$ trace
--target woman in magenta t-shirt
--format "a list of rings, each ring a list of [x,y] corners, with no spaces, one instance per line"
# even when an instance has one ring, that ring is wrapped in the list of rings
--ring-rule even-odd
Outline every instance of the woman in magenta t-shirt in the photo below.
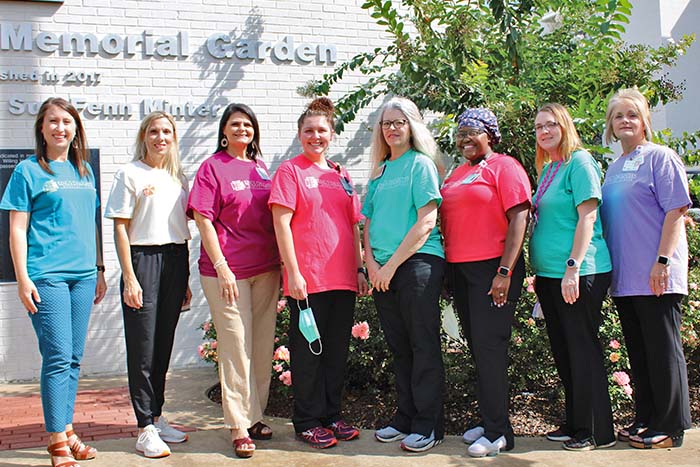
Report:
[[[501,138],[496,117],[489,109],[472,108],[459,115],[455,139],[458,151],[467,162],[457,168],[446,180],[441,191],[443,201],[440,210],[446,255],[453,284],[455,303],[465,336],[477,367],[477,396],[482,420],[473,428],[464,433],[463,440],[471,445],[467,451],[473,458],[497,454],[501,450],[511,450],[514,446],[513,430],[508,417],[509,398],[507,377],[508,349],[516,303],[520,296],[525,273],[525,264],[521,253],[529,212],[531,187],[523,167],[511,157],[493,152],[491,146],[499,143]]]
[[[251,457],[255,449],[252,439],[264,440],[272,437],[272,430],[261,421],[268,397],[279,284],[280,260],[276,245],[271,213],[267,205],[272,182],[266,166],[260,157],[258,120],[252,110],[244,104],[231,104],[225,110],[220,121],[217,152],[206,160],[198,170],[189,198],[188,215],[194,217],[201,236],[201,251],[199,266],[201,282],[217,332],[219,367],[225,425],[230,428],[236,456]]]
[[[278,246],[284,263],[284,293],[288,296],[291,315],[289,334],[294,401],[293,424],[298,438],[316,448],[332,447],[339,440],[348,441],[359,437],[359,431],[341,418],[341,400],[356,294],[366,294],[368,287],[362,264],[358,223],[360,219],[360,203],[347,171],[326,158],[326,152],[334,133],[333,103],[327,98],[317,98],[310,104],[298,120],[298,135],[304,153],[282,163],[275,175],[270,200]],[[310,308],[321,339],[306,339],[299,327],[300,315],[309,315]]]

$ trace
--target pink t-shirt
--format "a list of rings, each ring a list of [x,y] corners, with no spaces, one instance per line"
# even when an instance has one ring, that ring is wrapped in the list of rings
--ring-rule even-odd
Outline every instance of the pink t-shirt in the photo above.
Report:
[[[531,187],[527,175],[522,167],[516,160],[509,156],[494,153],[479,165],[472,166],[464,164],[456,169],[445,181],[441,191],[443,201],[440,207],[441,227],[445,242],[446,260],[452,263],[478,261],[500,257],[503,253],[508,226],[506,211],[515,206],[525,202],[531,202]]]
[[[222,151],[213,155],[202,163],[196,175],[190,194],[187,209],[188,216],[193,217],[193,209],[212,221],[217,233],[219,244],[231,270],[238,279],[244,279],[279,268],[280,260],[277,248],[271,213],[267,205],[272,183],[266,165],[260,159],[256,162],[239,160]],[[216,272],[210,259],[202,244],[200,253],[199,266],[200,274],[204,276],[216,277]]]
[[[361,219],[359,199],[355,191],[349,196],[343,185],[343,178],[347,179],[347,185],[352,188],[352,183],[348,174],[343,168],[339,174],[335,169],[324,169],[313,163],[302,154],[281,164],[274,176],[269,205],[278,204],[294,211],[291,222],[291,228],[296,257],[300,271],[307,284],[307,293],[315,293],[332,290],[351,290],[357,292],[357,263],[355,253],[353,227]],[[286,270],[284,276],[284,294],[289,295]]]

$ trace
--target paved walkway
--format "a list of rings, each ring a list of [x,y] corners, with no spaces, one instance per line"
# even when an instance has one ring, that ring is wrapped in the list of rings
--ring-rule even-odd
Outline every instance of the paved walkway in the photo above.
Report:
[[[217,381],[215,373],[209,367],[176,371],[169,378],[166,399],[166,416],[192,430],[189,442],[172,446],[173,454],[167,458],[156,460],[145,459],[134,452],[133,423],[123,377],[101,378],[82,378],[77,406],[75,423],[85,438],[92,437],[97,441],[90,442],[99,450],[98,459],[81,463],[84,467],[131,466],[185,467],[231,465],[241,461],[256,466],[344,467],[349,466],[372,467],[415,467],[428,465],[432,467],[474,465],[522,467],[539,466],[569,466],[576,463],[583,466],[601,467],[644,466],[700,466],[700,429],[686,431],[684,447],[678,449],[641,451],[619,444],[611,449],[580,453],[563,452],[558,443],[549,442],[542,438],[516,438],[516,450],[488,459],[470,459],[459,437],[448,436],[444,443],[427,453],[411,455],[402,452],[396,444],[384,444],[374,441],[370,431],[363,431],[360,440],[346,443],[325,451],[314,450],[295,440],[289,420],[266,419],[275,432],[273,440],[258,442],[258,450],[251,460],[239,460],[233,455],[228,431],[222,428],[221,408],[204,397],[204,391]],[[37,407],[38,384],[0,384],[0,447],[7,445],[0,453],[0,466],[49,466],[49,458],[46,452],[40,411]],[[24,441],[41,447],[21,448]]]

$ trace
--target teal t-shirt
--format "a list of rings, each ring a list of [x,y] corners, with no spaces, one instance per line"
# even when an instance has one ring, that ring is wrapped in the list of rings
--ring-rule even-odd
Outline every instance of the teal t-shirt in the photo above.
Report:
[[[601,171],[595,160],[586,150],[576,150],[568,162],[561,165],[551,184],[539,201],[538,210],[538,220],[530,240],[530,262],[537,276],[552,278],[563,278],[566,268],[566,261],[570,256],[578,218],[577,206],[591,198],[601,201]],[[610,255],[602,235],[602,226],[599,211],[594,226],[592,239],[588,247],[580,269],[580,276],[609,272],[612,270]],[[544,176],[550,169],[551,163],[544,166],[538,184],[538,191],[533,198],[533,202],[538,198]]]
[[[0,203],[0,209],[29,212],[30,218],[27,234],[27,270],[31,280],[44,279],[71,280],[93,278],[96,274],[96,230],[95,218],[98,201],[93,172],[88,164],[88,176],[81,178],[78,171],[71,162],[50,161],[49,165],[54,174],[49,174],[42,169],[34,155],[17,164],[12,174]]]
[[[362,212],[364,216],[370,220],[369,233],[372,250],[375,260],[381,264],[385,264],[397,249],[407,233],[416,222],[418,209],[435,200],[440,207],[442,200],[439,188],[439,178],[435,164],[428,156],[411,149],[397,159],[385,161],[381,168],[381,174],[370,181]],[[440,240],[440,235],[436,226],[431,232],[427,240],[417,253],[431,254],[444,258],[444,250]]]

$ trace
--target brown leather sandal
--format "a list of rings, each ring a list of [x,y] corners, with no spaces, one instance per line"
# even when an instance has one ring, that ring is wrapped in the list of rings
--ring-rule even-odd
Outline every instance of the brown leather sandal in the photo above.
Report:
[[[47,450],[51,457],[51,465],[54,467],[79,467],[79,464],[75,460],[68,445],[69,445],[68,440],[63,440],[48,446]],[[66,461],[55,464],[54,457],[66,457],[71,459]]]
[[[272,438],[272,429],[267,425],[261,421],[259,421],[248,429],[249,437],[255,440],[268,440]]]
[[[255,451],[255,445],[253,441],[248,437],[243,437],[245,438],[240,438],[233,441],[234,451],[237,457],[242,458],[248,458],[252,457]],[[246,446],[246,448],[243,447]]]
[[[69,446],[74,458],[77,460],[90,460],[96,458],[97,451],[94,447],[87,445],[75,434],[74,430],[70,430],[65,433],[68,438]],[[70,439],[75,436],[72,441]]]

